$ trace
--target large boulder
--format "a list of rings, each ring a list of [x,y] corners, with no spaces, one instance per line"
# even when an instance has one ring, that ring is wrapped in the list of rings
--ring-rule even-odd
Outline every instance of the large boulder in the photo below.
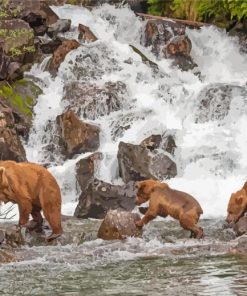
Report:
[[[93,120],[101,116],[108,115],[112,112],[117,111],[122,109],[124,105],[124,98],[128,95],[126,86],[123,82],[117,81],[119,82],[107,82],[101,87],[95,84],[91,83],[72,82],[66,85],[64,89],[64,93],[63,102],[64,106],[76,112],[76,114],[83,118]]]
[[[67,54],[80,46],[79,42],[75,40],[64,40],[60,46],[54,51],[53,55],[48,67],[51,74],[55,75],[57,72],[61,64],[64,60]]]
[[[142,228],[140,228],[135,225],[135,221],[138,221],[140,218],[138,214],[120,210],[109,210],[106,215],[98,231],[97,237],[106,240],[124,239],[128,237],[138,237],[142,236]]]
[[[121,142],[119,143],[118,158],[119,170],[119,174],[122,178],[124,182],[128,182],[132,180],[137,181],[147,179],[167,179],[176,176],[177,170],[175,162],[169,157],[167,152],[160,152],[159,149],[155,149],[160,145],[152,141],[147,146],[147,141],[140,144],[141,145],[136,145],[128,143]],[[155,139],[158,140],[158,137]]]
[[[95,218],[100,219],[104,218],[106,214],[109,209],[120,209],[129,211],[134,209],[135,205],[135,198],[136,190],[134,182],[130,182],[123,186],[119,185],[114,185],[95,179],[92,182],[92,177],[89,183],[88,182],[86,187],[82,188],[81,194],[79,198],[79,202],[76,208],[74,215],[79,218]]]
[[[144,46],[151,46],[151,49],[157,57],[162,58],[168,58],[172,59],[172,65],[180,68],[185,71],[194,69],[197,65],[192,59],[190,55],[191,50],[192,46],[191,40],[185,35],[185,31],[186,27],[182,24],[171,20],[149,20],[146,25],[142,38]]]
[[[26,1],[18,0],[4,0],[1,7],[3,12],[0,18],[7,19],[12,18],[16,18],[22,19],[29,23],[35,30],[40,31],[40,27],[50,25],[54,23],[58,20],[58,16],[55,13],[49,6],[46,1],[42,0],[24,0]]]
[[[100,130],[97,126],[82,122],[76,115],[73,111],[68,111],[57,117],[58,129],[61,137],[63,148],[64,153],[67,157],[72,158],[76,154],[94,151],[99,148],[99,134]]]
[[[247,234],[247,216],[244,216],[240,218],[238,222],[233,225],[233,229],[236,233],[239,236],[245,234]]]
[[[35,59],[35,55],[36,49],[34,45],[34,32],[32,28],[25,21],[18,19],[11,19],[9,20],[0,20],[0,51],[2,56],[0,62],[1,66],[0,77],[3,81],[6,79],[10,81],[21,77],[24,71],[28,69],[31,65],[31,64]]]
[[[241,104],[242,105],[247,103],[246,96],[247,98],[247,89],[244,87],[233,85],[226,84],[222,83],[214,83],[216,84],[211,84],[205,87],[198,95],[195,113],[195,123],[202,123],[210,121],[220,121],[224,119],[228,115],[233,101],[237,102],[237,105]],[[242,112],[239,110],[239,106],[237,106],[237,112]],[[235,113],[233,117],[236,117]],[[245,109],[242,107],[243,111]]]

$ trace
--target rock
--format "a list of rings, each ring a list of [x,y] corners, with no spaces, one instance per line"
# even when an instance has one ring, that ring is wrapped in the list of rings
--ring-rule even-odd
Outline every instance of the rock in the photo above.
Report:
[[[92,183],[88,183],[87,187],[82,191],[79,198],[79,202],[76,208],[74,215],[79,218],[93,218],[100,219],[104,218],[106,214],[109,209],[121,209],[129,211],[135,207],[135,198],[136,190],[134,182],[130,182],[122,186],[118,185],[114,185],[95,179]]]
[[[22,231],[16,225],[12,225],[8,227],[7,227],[5,231],[5,240],[7,245],[12,247],[13,248],[18,247],[25,244],[24,239],[22,233]]]
[[[12,61],[18,62],[22,64],[26,64],[31,63],[34,59],[35,48],[34,45],[34,32],[32,28],[24,21],[19,19],[12,19],[8,20],[4,20],[0,21],[0,46],[3,50],[4,56],[8,56],[10,62]],[[8,78],[8,74],[4,79]]]
[[[64,106],[72,110],[80,117],[87,119],[94,120],[98,117],[108,115],[112,112],[117,111],[122,109],[124,105],[124,99],[128,94],[126,85],[120,81],[116,82],[106,82],[101,88],[95,84],[91,83],[74,82],[67,84],[64,88],[64,96],[63,98]]]
[[[82,122],[79,119],[73,111],[68,111],[57,117],[58,129],[63,143],[62,144],[64,147],[64,153],[67,157],[72,158],[76,154],[94,151],[98,149],[100,144],[99,139],[99,134],[100,130],[97,126]]]
[[[61,39],[58,37],[54,37],[53,39],[39,38],[38,41],[38,45],[43,54],[53,54],[53,53],[62,43]]]
[[[16,116],[22,117],[22,121],[28,126],[31,126],[31,124],[33,113],[33,109],[37,102],[37,99],[40,94],[42,94],[42,90],[32,81],[27,79],[23,79],[15,82],[11,84],[4,82],[0,83],[0,99],[7,101],[15,113],[15,123],[18,125],[19,121]]]
[[[102,154],[100,153],[94,153],[89,156],[85,158],[79,160],[76,165],[76,175],[77,185],[81,188],[78,190],[82,192],[86,192],[91,189],[88,188],[93,184],[93,183],[95,175],[95,171],[99,162],[102,158]]]
[[[143,140],[140,144],[140,146],[148,149],[152,151],[152,150],[156,149],[160,146],[162,139],[161,135],[151,135],[151,136]]]
[[[64,40],[61,45],[57,48],[53,54],[53,56],[49,65],[49,70],[54,76],[58,70],[60,65],[64,60],[67,54],[71,51],[79,47],[81,45],[75,40]]]
[[[0,249],[0,264],[7,263],[15,262],[16,260],[14,252],[11,250],[4,250]]]
[[[90,27],[84,26],[86,25],[79,24],[78,29],[79,32],[78,39],[85,42],[93,42],[97,40],[97,38],[94,34],[89,28]]]
[[[48,27],[47,34],[50,38],[57,36],[57,34],[66,32],[70,30],[71,24],[71,20],[67,19],[58,19],[57,22],[52,24]]]
[[[246,256],[247,254],[247,236],[246,234],[234,240],[235,245],[231,247],[230,252],[231,253],[233,254],[244,255]]]
[[[120,141],[119,146],[118,155],[117,155],[119,167],[119,174],[122,178],[124,182],[128,182],[132,180],[137,181],[147,179],[161,179],[175,177],[177,173],[176,165],[165,153],[154,151],[152,154],[149,149],[140,145],[137,145],[121,142]]]
[[[174,56],[178,55],[189,56],[192,48],[192,44],[190,39],[185,35],[179,35],[181,36],[176,36],[172,38],[169,40],[167,45],[162,50],[165,56],[168,57]]]
[[[20,19],[24,20],[29,23],[31,27],[33,27],[35,31],[40,31],[39,27],[44,26],[45,27],[54,23],[58,20],[58,17],[52,9],[48,5],[45,0],[24,0],[26,1],[18,0],[4,0],[1,8],[3,11],[2,15],[4,19],[14,18],[18,17]]]
[[[231,105],[233,100],[239,100],[239,104],[246,104],[247,89],[243,87],[234,85],[230,85],[222,83],[215,83],[207,86],[200,92],[197,99],[197,103],[195,113],[195,123],[202,123],[210,121],[219,121],[224,119],[229,113]]]
[[[4,80],[7,79],[9,75],[8,74],[8,69],[10,62],[10,57],[6,56],[5,53],[4,53],[2,48],[0,46],[0,80]]]
[[[168,44],[169,41],[175,36],[180,36],[185,34],[185,26],[179,23],[177,23],[171,20],[148,20],[145,27],[145,30],[142,37],[143,42],[144,46],[151,46],[152,51],[157,55],[155,56],[159,56],[162,51],[163,47]]]
[[[247,216],[242,216],[244,217],[241,217],[237,223],[233,225],[233,229],[236,233],[239,237],[240,236],[244,234],[247,234]]]
[[[142,236],[142,229],[137,227],[136,228],[135,221],[136,221],[140,219],[139,215],[135,213],[128,212],[120,210],[109,210],[106,215],[98,231],[97,237],[106,240],[124,239],[128,237],[138,237]]]

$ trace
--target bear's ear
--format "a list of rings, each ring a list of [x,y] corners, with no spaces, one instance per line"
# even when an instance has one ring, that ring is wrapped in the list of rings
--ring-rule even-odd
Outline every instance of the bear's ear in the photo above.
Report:
[[[0,167],[0,187],[4,188],[8,187],[8,180],[6,176],[6,171],[4,167]]]

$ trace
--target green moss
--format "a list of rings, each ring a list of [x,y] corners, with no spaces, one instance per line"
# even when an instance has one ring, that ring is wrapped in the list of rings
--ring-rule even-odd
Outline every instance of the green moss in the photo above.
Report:
[[[23,114],[29,117],[32,117],[32,109],[36,102],[37,97],[42,93],[41,89],[32,82],[24,79],[18,81],[11,85],[7,84],[7,83],[0,85],[0,97],[1,97],[7,100],[12,106],[16,108]]]

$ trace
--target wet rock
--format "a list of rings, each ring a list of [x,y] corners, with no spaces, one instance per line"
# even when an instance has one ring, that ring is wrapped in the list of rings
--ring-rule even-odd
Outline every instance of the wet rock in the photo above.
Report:
[[[121,209],[129,211],[135,207],[135,203],[134,203],[136,191],[135,184],[134,182],[130,182],[122,186],[118,185],[114,185],[98,180],[94,179],[94,181],[87,186],[81,193],[79,198],[79,202],[76,208],[74,215],[79,218],[95,218],[100,219],[104,218],[106,214],[109,209]]]
[[[136,221],[140,219],[139,215],[135,213],[128,212],[119,210],[109,210],[106,215],[98,231],[97,237],[106,240],[124,239],[128,237],[138,237],[142,236],[142,229],[137,227],[136,228],[135,221]]]
[[[24,245],[25,242],[23,236],[22,232],[19,227],[16,226],[16,225],[12,225],[8,227],[7,227],[5,231],[5,239],[6,245],[7,245],[13,248],[20,247],[18,246]]]
[[[0,249],[0,261],[1,265],[3,263],[8,263],[15,262],[16,260],[16,258],[14,252],[11,250],[4,250]]]
[[[171,160],[171,158],[164,153],[156,151],[152,153],[147,148],[140,145],[136,145],[122,142],[120,142],[119,147],[117,158],[118,158],[119,170],[119,174],[122,178],[125,183],[131,180],[137,181],[147,179],[159,179],[170,178],[176,176],[177,170],[175,162]]]
[[[75,112],[80,117],[84,117],[85,119],[89,119],[94,120],[98,117],[108,115],[112,112],[117,111],[122,109],[124,105],[124,99],[128,94],[126,85],[119,81],[117,82],[107,82],[101,87],[95,84],[89,83],[73,82],[66,85],[64,89],[64,94],[63,101],[65,108],[67,107]]]
[[[53,54],[53,56],[49,65],[49,70],[54,76],[58,70],[60,65],[64,60],[67,54],[71,51],[79,47],[81,45],[75,40],[64,40],[61,45],[57,48]]]
[[[9,74],[8,73],[8,69],[10,62],[10,57],[6,56],[5,53],[4,53],[2,48],[0,46],[0,80],[4,80],[8,78]]]
[[[81,46],[71,57],[68,61],[63,67],[64,77],[69,81],[74,80],[87,82],[89,84],[94,82],[98,84],[99,80],[111,73],[117,71],[122,70],[122,67],[110,48],[105,42],[99,40],[96,42],[89,43],[85,46]]]
[[[97,40],[97,38],[94,34],[90,29],[90,28],[84,25],[80,24],[79,23],[78,30],[79,32],[78,39],[85,42],[93,42]]]
[[[191,50],[192,46],[191,40],[185,34],[185,26],[181,24],[174,21],[166,20],[149,20],[146,25],[144,34],[143,38],[143,42],[145,46],[151,46],[153,52],[160,58],[168,58],[173,59],[172,66],[177,66],[184,71],[191,70],[198,66],[192,59],[190,55]]]
[[[151,136],[143,140],[140,144],[140,146],[141,146],[148,149],[152,151],[152,150],[156,149],[160,146],[162,139],[161,135],[151,135]]]
[[[73,111],[68,111],[57,117],[57,121],[58,125],[59,133],[61,136],[62,144],[64,147],[64,152],[67,157],[72,158],[76,154],[94,151],[98,149],[100,144],[99,139],[99,134],[100,130],[98,126],[93,125],[80,121],[79,119]]]
[[[234,246],[231,247],[230,252],[230,253],[234,254],[245,255],[246,257],[247,253],[247,235],[245,235],[247,234],[243,235],[235,240],[234,241]]]
[[[149,20],[146,24],[144,33],[142,37],[143,42],[144,46],[151,46],[152,51],[158,56],[159,56],[162,51],[163,47],[168,44],[169,41],[175,36],[180,36],[185,34],[185,26],[179,23],[177,23],[171,20]]]
[[[176,36],[172,38],[169,40],[167,45],[163,48],[163,52],[165,56],[169,57],[178,55],[189,56],[192,48],[192,44],[190,39],[185,35],[180,35],[182,36]]]
[[[89,156],[85,158],[79,160],[76,165],[76,176],[77,184],[79,187],[81,192],[86,192],[89,190],[91,190],[90,186],[91,186],[94,180],[95,174],[95,172],[99,163],[102,158],[102,154],[100,153],[94,153]]]
[[[53,54],[53,53],[62,43],[61,39],[57,37],[55,37],[51,39],[43,38],[39,38],[38,43],[38,45],[43,54]]]
[[[71,20],[67,19],[58,19],[56,23],[52,24],[48,27],[47,34],[50,38],[57,36],[57,34],[66,32],[70,30],[71,24]]]
[[[243,216],[245,217],[241,217],[237,223],[233,225],[233,229],[236,233],[239,237],[240,236],[244,234],[247,234],[247,216]]]
[[[245,99],[247,95],[247,90],[243,87],[238,86],[234,85],[229,85],[222,83],[216,83],[205,87],[199,94],[197,100],[198,103],[196,107],[195,114],[195,123],[202,123],[210,121],[219,121],[224,119],[229,113],[231,105],[234,100],[238,105],[247,104]],[[245,108],[243,105],[240,110]],[[236,107],[239,109],[239,106]]]

